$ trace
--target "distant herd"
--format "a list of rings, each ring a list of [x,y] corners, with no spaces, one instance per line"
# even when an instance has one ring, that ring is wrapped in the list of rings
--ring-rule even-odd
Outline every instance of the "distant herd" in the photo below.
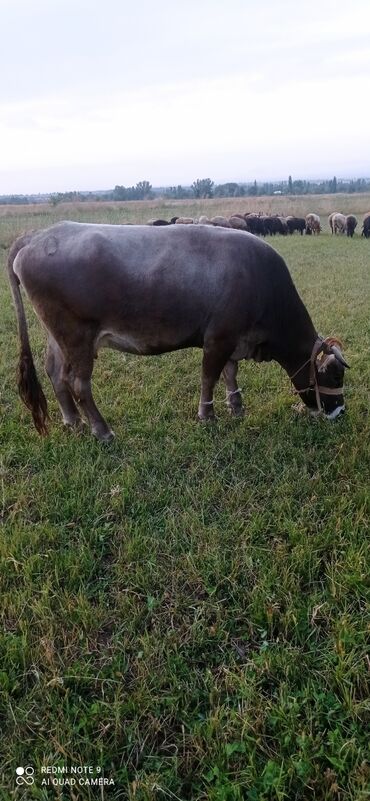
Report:
[[[264,215],[260,212],[250,212],[243,214],[234,214],[228,218],[221,216],[210,217],[203,215],[198,218],[184,217],[172,217],[170,221],[162,219],[155,219],[148,221],[148,225],[159,226],[175,224],[203,224],[242,230],[262,236],[279,234],[283,235],[292,234],[296,231],[303,235],[318,235],[322,229],[319,215],[312,213],[307,214],[305,218],[296,216]],[[337,212],[332,212],[329,216],[329,226],[332,234],[344,234],[352,238],[358,223],[357,218],[352,214],[347,215]],[[370,211],[363,218],[362,236],[370,239]]]

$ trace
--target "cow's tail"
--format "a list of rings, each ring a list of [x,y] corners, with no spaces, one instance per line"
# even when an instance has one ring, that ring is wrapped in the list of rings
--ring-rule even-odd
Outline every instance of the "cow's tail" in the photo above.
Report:
[[[47,401],[38,379],[33,359],[29,340],[27,324],[20,288],[20,282],[13,269],[13,263],[19,251],[30,242],[33,234],[26,234],[15,241],[10,250],[8,261],[8,274],[17,317],[20,346],[20,350],[18,366],[18,389],[21,398],[32,414],[34,424],[39,434],[46,435],[47,431],[46,423],[48,419]]]

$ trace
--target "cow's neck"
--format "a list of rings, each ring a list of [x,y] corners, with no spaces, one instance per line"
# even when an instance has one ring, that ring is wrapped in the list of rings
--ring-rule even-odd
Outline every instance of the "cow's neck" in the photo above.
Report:
[[[299,391],[306,389],[310,384],[311,358],[313,349],[318,335],[313,325],[310,320],[310,325],[306,326],[298,337],[295,331],[295,336],[285,341],[280,353],[276,359],[287,373],[295,388]]]

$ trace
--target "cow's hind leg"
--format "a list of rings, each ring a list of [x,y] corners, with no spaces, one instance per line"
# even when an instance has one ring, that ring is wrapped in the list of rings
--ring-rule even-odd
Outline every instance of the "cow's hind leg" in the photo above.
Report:
[[[242,401],[241,391],[238,387],[237,382],[238,362],[236,361],[229,360],[223,369],[222,374],[226,387],[226,401],[229,412],[234,416],[243,416],[245,411]]]
[[[65,377],[65,360],[62,351],[53,337],[49,334],[48,339],[45,363],[46,371],[50,379],[61,410],[64,425],[74,427],[82,423],[82,419],[74,401],[69,387]]]
[[[213,391],[223,369],[228,361],[230,356],[234,349],[234,345],[229,345],[225,342],[212,341],[211,343],[205,343],[203,350],[202,371],[201,393],[198,411],[198,418],[202,421],[215,420],[215,415],[213,405]]]
[[[93,368],[93,347],[87,349],[83,349],[78,353],[74,349],[73,358],[69,363],[66,370],[66,379],[69,385],[74,398],[82,410],[90,425],[93,435],[99,440],[103,442],[108,442],[113,439],[114,434],[105,421],[98,409],[94,401],[91,388],[91,379]]]

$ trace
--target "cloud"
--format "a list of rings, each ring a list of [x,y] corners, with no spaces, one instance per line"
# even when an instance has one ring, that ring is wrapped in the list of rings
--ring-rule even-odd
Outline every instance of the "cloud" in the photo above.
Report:
[[[250,4],[236,0],[227,8],[217,0],[188,1],[186,6],[163,0],[154,3],[144,0],[137,6],[109,0],[103,5],[88,0],[37,0],[31,5],[23,0],[2,0],[2,48],[0,52],[0,68],[7,77],[0,85],[0,165],[3,181],[0,191],[8,192],[24,178],[21,191],[34,191],[38,170],[43,187],[53,190],[72,188],[78,180],[80,188],[94,188],[114,182],[130,184],[144,177],[156,183],[184,183],[206,174],[219,181],[281,177],[293,171],[303,177],[308,174],[344,173],[365,163],[370,127],[366,106],[370,67],[367,36],[370,32],[370,10],[359,0],[352,0],[350,12],[342,0],[301,4],[288,0],[278,3]]]

